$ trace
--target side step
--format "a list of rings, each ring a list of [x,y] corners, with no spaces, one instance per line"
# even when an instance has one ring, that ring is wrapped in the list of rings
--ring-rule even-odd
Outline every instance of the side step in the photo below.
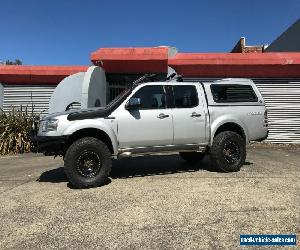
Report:
[[[144,147],[128,148],[120,149],[118,153],[118,158],[133,157],[143,156],[148,155],[159,155],[174,154],[180,152],[205,152],[207,149],[206,145],[192,144],[188,144],[184,145],[170,145],[162,146]]]

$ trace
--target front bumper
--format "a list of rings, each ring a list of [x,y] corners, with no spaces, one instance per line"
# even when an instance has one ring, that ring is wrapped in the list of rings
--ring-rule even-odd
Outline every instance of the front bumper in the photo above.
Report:
[[[44,153],[46,155],[64,155],[66,149],[68,138],[68,136],[35,136],[31,137],[31,139],[32,143],[39,153],[40,152]]]

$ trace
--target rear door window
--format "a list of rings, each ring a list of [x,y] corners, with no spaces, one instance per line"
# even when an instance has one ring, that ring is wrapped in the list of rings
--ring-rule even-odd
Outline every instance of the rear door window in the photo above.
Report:
[[[246,85],[232,84],[233,85],[225,84],[212,84],[211,86],[211,90],[214,101],[218,103],[227,102],[255,102],[259,101],[251,85]]]
[[[194,85],[184,85],[180,86],[173,86],[174,100],[174,104],[175,108],[192,108],[198,106],[199,100],[198,101],[198,96],[196,88]]]

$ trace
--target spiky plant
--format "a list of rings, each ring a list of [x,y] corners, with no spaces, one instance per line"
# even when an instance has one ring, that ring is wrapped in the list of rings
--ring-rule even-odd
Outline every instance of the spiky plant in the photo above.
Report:
[[[32,109],[29,114],[27,105],[24,109],[21,105],[20,108],[13,108],[9,111],[5,112],[0,108],[0,155],[2,155],[14,153],[18,153],[29,152],[31,148],[31,142],[29,137],[32,130],[32,126],[33,122],[38,118],[34,114]]]

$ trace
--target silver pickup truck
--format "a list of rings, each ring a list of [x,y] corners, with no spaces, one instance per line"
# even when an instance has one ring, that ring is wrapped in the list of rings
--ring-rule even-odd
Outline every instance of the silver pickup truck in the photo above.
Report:
[[[104,108],[72,111],[50,115],[44,118],[40,123],[38,134],[33,140],[37,143],[40,151],[47,155],[62,155],[64,159],[64,168],[69,181],[75,186],[81,188],[100,186],[105,183],[110,173],[113,159],[124,157],[146,155],[160,153],[178,152],[184,160],[194,163],[201,160],[205,154],[209,154],[214,166],[225,172],[238,171],[245,162],[246,154],[246,144],[250,141],[262,141],[268,136],[268,130],[267,113],[262,96],[253,82],[248,79],[225,79],[209,83],[171,81],[167,82],[152,82],[139,84],[126,90],[118,97]]]

